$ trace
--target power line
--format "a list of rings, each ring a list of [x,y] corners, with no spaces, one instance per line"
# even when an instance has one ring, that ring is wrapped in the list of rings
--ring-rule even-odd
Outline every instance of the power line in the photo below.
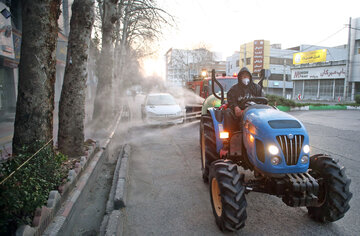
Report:
[[[20,169],[25,165],[34,157],[43,149],[52,141],[53,141],[53,138],[50,139],[50,140],[37,151],[29,158],[23,163],[19,166],[8,176],[1,181],[0,184],[1,186],[4,183]]]
[[[322,40],[316,43],[314,44],[316,45],[311,45],[308,47],[299,51],[299,52],[303,52],[315,46],[318,46],[315,44],[319,44],[329,39],[334,36],[340,32],[344,29],[348,27],[345,26],[343,27],[334,33]],[[290,53],[286,54],[281,55],[284,56],[293,54],[295,53]]]

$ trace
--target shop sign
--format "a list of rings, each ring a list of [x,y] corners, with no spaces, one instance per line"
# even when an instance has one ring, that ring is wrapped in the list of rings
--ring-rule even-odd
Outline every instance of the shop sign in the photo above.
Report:
[[[10,68],[16,68],[18,67],[18,63],[14,60],[12,59],[4,58],[3,61],[3,66]]]
[[[0,55],[9,58],[14,58],[13,41],[12,34],[11,17],[5,18],[1,13],[0,16]],[[4,4],[0,2],[0,6],[4,6]],[[6,6],[7,11],[9,11]]]
[[[258,73],[263,69],[264,61],[264,40],[255,40],[254,43],[253,66],[253,71],[254,73]]]
[[[315,63],[320,62],[324,62],[326,61],[327,49],[320,49],[322,50],[318,50],[306,52],[302,52],[293,54],[293,64],[298,65],[296,64]]]
[[[316,79],[344,79],[346,74],[346,67],[345,65],[343,66],[321,67],[314,68],[294,69],[293,69],[291,73],[292,75],[292,80]]]
[[[20,60],[21,46],[21,36],[22,38],[21,32],[13,28],[12,30],[13,34],[13,41],[14,47],[15,59],[18,64]]]

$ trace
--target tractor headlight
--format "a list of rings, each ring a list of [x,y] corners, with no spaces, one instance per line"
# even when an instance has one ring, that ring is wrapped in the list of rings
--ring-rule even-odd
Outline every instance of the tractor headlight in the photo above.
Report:
[[[218,124],[219,134],[219,138],[222,139],[228,139],[229,137],[229,132],[225,131],[222,124]]]
[[[228,139],[229,137],[229,132],[225,131],[221,131],[220,134],[220,139]]]
[[[269,154],[276,155],[280,152],[279,151],[278,147],[274,146],[276,145],[271,145],[268,147],[268,151],[271,153]]]
[[[308,163],[309,159],[309,157],[307,156],[302,156],[301,159],[301,163],[304,164]]]
[[[305,145],[303,148],[304,153],[307,154],[310,152],[310,146],[309,145]]]
[[[255,139],[253,135],[249,134],[249,140],[252,144],[253,143]]]
[[[277,165],[281,163],[281,158],[277,156],[273,156],[272,158],[271,156],[271,164],[273,165]]]

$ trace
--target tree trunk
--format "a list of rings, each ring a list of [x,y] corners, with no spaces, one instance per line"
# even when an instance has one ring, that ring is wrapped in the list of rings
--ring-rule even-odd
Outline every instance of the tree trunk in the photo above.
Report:
[[[18,93],[14,128],[13,147],[13,153],[18,154],[22,146],[32,144],[36,141],[41,141],[46,142],[51,140],[53,136],[53,121],[54,99],[54,86],[56,75],[56,48],[58,28],[57,22],[60,12],[60,0],[29,0],[22,1],[23,5],[22,12],[22,34],[21,55],[19,67],[19,76]]]
[[[79,156],[84,154],[84,130],[85,108],[86,83],[87,77],[87,65],[92,27],[95,18],[94,11],[94,0],[74,0],[72,7],[72,15],[70,25],[70,32],[67,53],[67,60],[59,107],[59,123],[58,142],[59,150],[63,153],[70,156]]]
[[[118,19],[117,10],[117,4],[118,0],[105,0],[103,4],[103,11],[102,34],[102,46],[99,64],[99,75],[95,101],[94,103],[93,120],[101,126],[106,125],[106,122],[110,120],[113,114],[113,106],[112,87],[113,75],[114,77],[113,68],[113,55],[115,34],[114,30],[115,28],[115,24]]]

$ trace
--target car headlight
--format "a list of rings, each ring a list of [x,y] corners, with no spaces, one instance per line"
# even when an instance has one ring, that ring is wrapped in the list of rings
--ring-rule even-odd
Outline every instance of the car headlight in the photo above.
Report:
[[[183,113],[180,111],[178,112],[174,115],[179,116]]]
[[[304,153],[307,154],[310,152],[310,146],[309,145],[305,145],[303,148]]]
[[[269,154],[276,155],[280,152],[279,151],[278,147],[274,146],[276,145],[271,145],[268,147],[268,151],[271,153]]]

